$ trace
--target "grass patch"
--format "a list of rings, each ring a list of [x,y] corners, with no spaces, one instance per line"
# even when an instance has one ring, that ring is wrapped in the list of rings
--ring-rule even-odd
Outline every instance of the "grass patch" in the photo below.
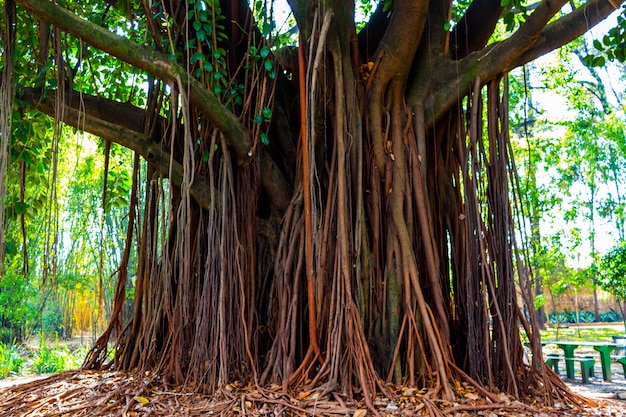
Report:
[[[602,342],[613,343],[612,335],[623,335],[623,331],[618,331],[610,327],[600,327],[580,328],[576,327],[560,327],[557,332],[557,328],[548,328],[541,332],[542,340],[582,341],[593,342]]]

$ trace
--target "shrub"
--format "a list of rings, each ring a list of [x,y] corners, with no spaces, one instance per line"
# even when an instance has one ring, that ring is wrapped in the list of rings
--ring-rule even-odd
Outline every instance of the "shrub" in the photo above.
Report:
[[[41,374],[60,372],[69,368],[68,363],[71,363],[71,356],[66,346],[64,349],[60,349],[57,338],[54,350],[48,347],[42,334],[40,338],[40,342],[38,350],[34,354],[32,369],[32,371]]]
[[[611,310],[606,312],[600,313],[600,321],[603,322],[618,322],[622,321],[622,314],[619,312],[612,309]]]
[[[579,321],[582,323],[591,323],[595,322],[595,313],[592,311],[581,311],[579,314]]]
[[[0,378],[5,378],[8,376],[15,376],[20,374],[23,366],[24,360],[22,356],[23,353],[19,347],[15,344],[6,345],[0,341]]]
[[[548,315],[548,319],[551,324],[570,324],[577,323],[576,314],[575,312],[566,311],[557,313],[553,311]],[[600,322],[614,323],[622,321],[622,314],[619,312],[612,309],[610,310],[599,314]],[[578,321],[581,323],[591,323],[595,322],[595,312],[590,310],[588,311],[580,311],[578,314]]]

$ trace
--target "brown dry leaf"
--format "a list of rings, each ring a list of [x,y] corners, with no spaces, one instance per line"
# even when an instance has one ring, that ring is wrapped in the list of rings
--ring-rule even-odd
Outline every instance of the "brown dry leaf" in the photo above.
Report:
[[[354,412],[353,417],[365,417],[367,413],[367,410],[363,409],[359,409]]]
[[[144,405],[148,404],[150,402],[148,398],[141,396],[137,396],[133,397],[134,400]]]
[[[471,400],[476,400],[480,398],[477,394],[470,392],[468,392],[464,394],[465,397]]]
[[[504,403],[507,404],[511,403],[511,399],[510,398],[507,394],[503,393],[499,393],[498,395],[498,399]]]
[[[244,401],[244,403],[246,407],[246,408],[251,409],[253,407],[253,403],[250,401]]]
[[[299,393],[296,396],[297,399],[302,400],[304,399],[310,395],[310,391],[303,391]]]

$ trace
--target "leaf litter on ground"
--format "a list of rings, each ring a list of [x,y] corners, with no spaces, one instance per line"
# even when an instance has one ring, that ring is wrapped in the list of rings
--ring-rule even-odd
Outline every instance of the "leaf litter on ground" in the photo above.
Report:
[[[66,372],[0,389],[0,417],[23,417],[46,416],[50,417],[117,416],[123,417],[146,416],[236,416],[240,415],[257,416],[271,415],[310,416],[342,416],[363,417],[375,414],[363,404],[336,393],[332,393],[321,396],[315,390],[285,393],[282,387],[277,385],[266,388],[261,388],[234,383],[212,396],[203,395],[193,391],[184,391],[179,387],[168,386],[152,376],[110,371],[83,371]],[[373,404],[380,416],[450,416],[455,417],[472,416],[565,417],[626,416],[626,402],[614,400],[589,400],[587,406],[577,406],[569,404],[543,405],[538,400],[528,399],[524,402],[516,400],[505,394],[496,395],[496,401],[483,395],[471,386],[464,385],[457,390],[459,396],[451,402],[433,398],[424,390],[408,387],[389,386],[389,391],[395,398],[376,397]]]

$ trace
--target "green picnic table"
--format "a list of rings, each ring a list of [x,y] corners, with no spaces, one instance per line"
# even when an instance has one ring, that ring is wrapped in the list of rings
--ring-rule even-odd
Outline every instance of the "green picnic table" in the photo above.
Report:
[[[574,351],[580,347],[591,347],[599,353],[603,377],[604,381],[611,381],[611,352],[616,348],[616,344],[612,343],[597,342],[559,341],[542,341],[542,345],[556,345],[559,349],[563,350],[566,366],[567,378],[574,378]]]

